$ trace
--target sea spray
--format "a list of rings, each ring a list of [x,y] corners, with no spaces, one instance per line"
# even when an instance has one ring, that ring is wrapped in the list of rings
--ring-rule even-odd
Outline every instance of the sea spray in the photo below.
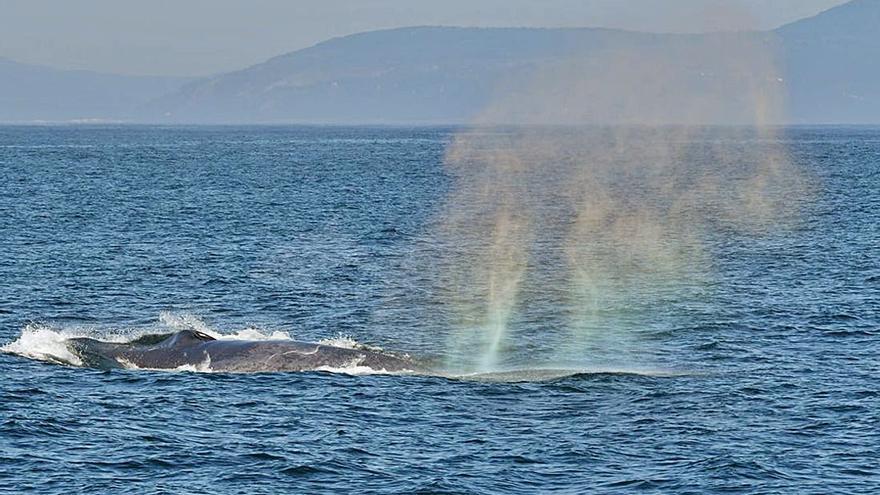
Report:
[[[66,342],[69,338],[81,335],[70,335],[43,324],[31,323],[24,328],[17,339],[0,347],[0,352],[19,355],[28,358],[77,366],[82,364],[81,360],[68,349]]]
[[[447,250],[440,265],[450,286],[442,294],[455,317],[448,352],[451,368],[490,371],[505,361],[507,349],[522,359],[526,345],[555,349],[544,360],[590,359],[598,341],[606,348],[634,349],[633,331],[649,323],[666,302],[698,291],[712,276],[712,253],[706,250],[706,237],[771,231],[797,215],[793,206],[809,189],[802,173],[794,167],[773,123],[784,122],[785,79],[776,66],[774,40],[767,35],[736,33],[708,37],[702,45],[684,37],[658,45],[652,42],[590,47],[536,67],[528,76],[510,81],[470,127],[457,134],[446,155],[446,166],[458,184],[443,210],[438,234]],[[549,319],[567,330],[547,332],[538,313],[549,303],[558,312]]]
[[[157,332],[187,330],[194,330],[209,335],[215,339],[242,340],[292,340],[291,334],[283,331],[263,329],[250,326],[230,332],[222,332],[211,326],[198,316],[191,313],[183,312],[162,311],[159,315],[159,327],[154,330]]]

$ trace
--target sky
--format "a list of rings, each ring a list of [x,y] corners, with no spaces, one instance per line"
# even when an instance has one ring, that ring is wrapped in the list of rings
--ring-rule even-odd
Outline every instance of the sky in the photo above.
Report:
[[[124,74],[198,76],[239,69],[337,36],[378,29],[417,25],[570,27],[605,27],[658,32],[702,32],[715,30],[768,29],[811,15],[843,3],[847,0],[76,0],[0,0],[0,56],[26,63]]]

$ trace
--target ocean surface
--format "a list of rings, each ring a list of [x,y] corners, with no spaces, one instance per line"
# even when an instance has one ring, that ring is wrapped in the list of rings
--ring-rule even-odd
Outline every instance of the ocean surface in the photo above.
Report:
[[[701,229],[700,256],[685,261],[695,272],[613,286],[614,305],[592,310],[587,331],[573,333],[569,316],[581,301],[561,286],[567,272],[558,244],[529,251],[528,271],[547,277],[520,290],[497,333],[492,362],[480,360],[482,342],[461,337],[472,320],[448,275],[481,264],[449,236],[465,174],[443,162],[458,130],[452,128],[0,126],[0,489],[0,493],[262,494],[293,493],[880,493],[880,128],[782,128],[776,140],[788,150],[792,164],[809,182],[792,218],[761,229],[738,229],[711,222]],[[295,339],[349,347],[367,345],[410,354],[439,370],[427,376],[398,375],[350,369],[296,373],[215,373],[205,370],[92,369],[75,365],[64,340],[78,335],[115,341],[190,328],[230,339]],[[767,143],[739,140],[732,147],[755,149]]]

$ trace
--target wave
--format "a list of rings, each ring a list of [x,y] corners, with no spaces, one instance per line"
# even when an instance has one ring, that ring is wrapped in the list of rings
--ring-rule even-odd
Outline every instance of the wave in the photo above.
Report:
[[[67,332],[58,330],[47,325],[33,323],[27,325],[22,331],[21,335],[14,341],[0,347],[0,351],[32,359],[76,366],[82,366],[82,360],[68,349],[67,340],[72,338],[89,336],[80,331]]]

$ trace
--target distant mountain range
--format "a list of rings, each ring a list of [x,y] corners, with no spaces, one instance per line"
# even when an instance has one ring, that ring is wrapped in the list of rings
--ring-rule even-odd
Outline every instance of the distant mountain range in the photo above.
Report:
[[[634,47],[703,42],[725,34],[686,35],[656,34],[590,28],[568,29],[416,27],[362,33],[326,41],[238,71],[198,79],[118,76],[81,71],[64,71],[26,65],[0,59],[0,121],[99,119],[167,123],[465,123],[480,111],[510,76],[523,74],[548,61],[563,60],[573,54],[589,57],[590,50],[619,46]],[[772,38],[789,95],[788,114],[791,123],[880,123],[880,0],[855,0],[815,16],[789,24],[770,32],[738,33],[766,43]]]
[[[790,107],[791,121],[798,123],[880,123],[880,0],[854,0],[810,18],[786,25],[776,30],[783,46],[782,60],[791,100]]]
[[[145,117],[142,107],[148,102],[177,90],[194,79],[191,78],[127,76],[76,70],[62,70],[20,63],[0,58],[0,122],[29,122],[42,121],[55,122],[78,121],[129,121]]]

